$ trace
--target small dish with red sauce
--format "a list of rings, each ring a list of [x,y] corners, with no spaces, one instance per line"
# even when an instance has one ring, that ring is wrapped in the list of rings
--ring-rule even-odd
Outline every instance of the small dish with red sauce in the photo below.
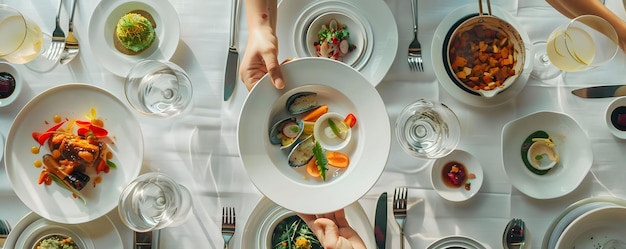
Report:
[[[471,154],[462,150],[456,150],[446,156],[436,160],[431,169],[431,182],[433,187],[441,197],[447,200],[455,202],[465,201],[473,197],[481,188],[483,180],[483,171],[480,162]]]
[[[626,139],[626,96],[624,97],[619,97],[614,99],[607,107],[605,113],[605,118],[607,126],[610,132],[616,137],[622,139]]]

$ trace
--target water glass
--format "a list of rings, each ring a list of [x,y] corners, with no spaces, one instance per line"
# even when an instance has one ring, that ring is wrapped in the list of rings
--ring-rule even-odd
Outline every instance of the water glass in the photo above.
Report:
[[[118,209],[122,222],[131,229],[138,232],[144,232],[156,230],[171,226],[176,226],[182,224],[190,217],[192,202],[191,195],[188,189],[184,186],[177,183],[165,174],[156,172],[152,172],[141,175],[130,183],[122,192],[119,201]]]
[[[453,151],[456,147],[460,139],[460,123],[455,113],[445,105],[437,101],[421,99],[406,106],[402,111],[396,121],[395,130],[397,139],[403,150],[409,154],[421,158],[432,159],[444,157]]]
[[[168,118],[176,116],[182,113],[190,106],[193,94],[191,81],[185,71],[177,65],[169,61],[149,60],[142,60],[135,64],[130,70],[125,80],[125,94],[128,101],[138,112],[151,116]]]
[[[610,61],[616,54],[618,50],[618,38],[617,33],[611,24],[607,21],[600,17],[592,15],[581,15],[558,27],[553,31],[548,39],[546,46],[547,54],[551,63],[558,68],[567,72],[574,72],[581,71],[597,67]]]

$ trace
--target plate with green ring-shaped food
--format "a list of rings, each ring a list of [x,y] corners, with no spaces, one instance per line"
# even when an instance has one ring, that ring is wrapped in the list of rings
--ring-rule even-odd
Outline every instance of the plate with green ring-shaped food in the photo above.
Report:
[[[585,131],[573,118],[566,114],[558,112],[539,111],[511,121],[504,126],[502,132],[502,162],[506,175],[513,186],[530,197],[538,199],[550,199],[563,196],[571,192],[578,187],[589,171],[593,162],[593,155],[590,142]],[[522,147],[532,137],[545,137],[547,134],[552,141],[560,158],[556,166],[546,172],[530,170],[524,163],[527,156]],[[537,131],[543,131],[540,135]]]

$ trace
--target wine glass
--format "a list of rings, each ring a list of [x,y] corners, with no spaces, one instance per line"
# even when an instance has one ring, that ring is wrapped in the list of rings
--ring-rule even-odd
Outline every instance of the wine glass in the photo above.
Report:
[[[533,44],[534,64],[533,70],[531,76],[540,80],[553,78],[560,75],[563,71],[568,72],[578,72],[598,67],[607,63],[615,56],[618,50],[618,40],[617,33],[611,24],[602,18],[594,15],[581,15],[558,27],[552,32],[546,42],[538,42]]]
[[[433,100],[420,99],[406,106],[402,111],[396,121],[396,137],[403,150],[407,153],[414,156],[427,159],[441,158],[449,154],[455,149],[459,142],[460,138],[460,122],[455,113],[444,104]]]
[[[125,94],[130,104],[139,112],[143,114],[156,117],[169,118],[176,116],[187,110],[191,103],[193,93],[192,88],[191,81],[185,71],[177,65],[169,61],[149,60],[142,60],[135,64],[130,70],[125,80]]]
[[[51,37],[47,34],[43,33],[37,24],[23,15],[17,10],[5,4],[0,4],[0,34],[4,34],[0,36],[0,58],[14,64],[24,64],[32,70],[42,72],[48,71],[56,65],[57,61],[48,59],[42,55],[50,45],[51,41]]]
[[[178,183],[171,178],[164,174],[159,172],[150,172],[139,176],[128,185],[123,190],[119,200],[118,211],[122,222],[131,229],[138,232],[146,232],[179,225],[183,224],[191,215],[192,211],[192,197],[190,191],[184,186]]]

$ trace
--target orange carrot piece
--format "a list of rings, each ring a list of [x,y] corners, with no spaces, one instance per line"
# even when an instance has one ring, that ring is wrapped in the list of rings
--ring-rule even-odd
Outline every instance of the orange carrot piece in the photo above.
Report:
[[[323,105],[307,113],[302,119],[302,121],[304,121],[315,122],[319,117],[328,112],[328,107],[327,105]]]
[[[328,164],[334,167],[339,168],[344,168],[348,167],[349,163],[349,158],[346,154],[336,151],[326,152],[326,156],[328,160]]]
[[[317,164],[317,160],[314,158],[307,163],[306,169],[308,174],[313,177],[320,177],[320,173]]]

